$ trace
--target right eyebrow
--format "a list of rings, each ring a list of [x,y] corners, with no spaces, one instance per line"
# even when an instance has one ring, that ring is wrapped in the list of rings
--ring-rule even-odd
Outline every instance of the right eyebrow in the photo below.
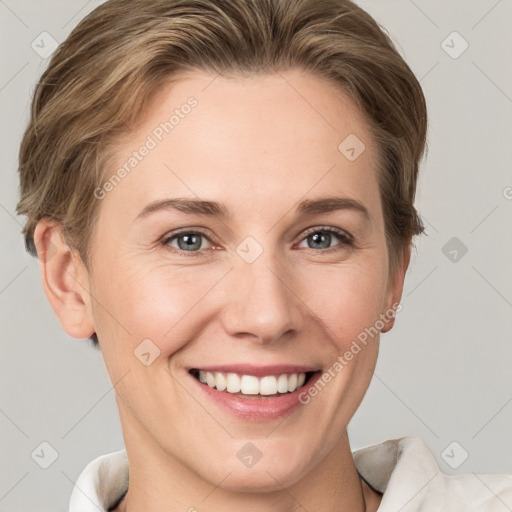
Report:
[[[150,203],[144,207],[134,220],[137,221],[141,220],[150,214],[157,211],[174,209],[189,214],[193,214],[204,215],[222,218],[232,218],[232,215],[228,208],[224,205],[215,201],[202,200],[193,198],[168,198]]]

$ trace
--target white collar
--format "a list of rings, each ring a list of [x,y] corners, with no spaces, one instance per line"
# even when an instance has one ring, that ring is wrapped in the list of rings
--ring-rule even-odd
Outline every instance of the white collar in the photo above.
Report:
[[[500,512],[512,506],[512,475],[483,475],[469,474],[447,475],[441,471],[432,453],[418,437],[404,437],[381,443],[358,450],[353,453],[355,465],[362,478],[373,488],[384,494],[378,512],[416,512],[428,510],[452,512],[467,512],[471,511]],[[117,505],[128,488],[129,474],[127,454],[124,449],[119,451],[100,456],[88,464],[79,476],[70,499],[69,512],[105,512]]]

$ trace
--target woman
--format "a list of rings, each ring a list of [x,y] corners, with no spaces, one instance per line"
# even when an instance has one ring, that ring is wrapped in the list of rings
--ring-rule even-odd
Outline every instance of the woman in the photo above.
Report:
[[[393,440],[352,454],[346,430],[370,383],[378,353],[380,334],[391,330],[398,310],[413,237],[424,230],[414,204],[419,165],[425,148],[427,113],[421,86],[387,37],[367,13],[347,0],[159,0],[143,1],[109,0],[86,17],[56,51],[35,92],[32,114],[20,151],[21,198],[17,212],[28,216],[24,232],[27,248],[39,257],[45,292],[65,331],[75,338],[89,338],[101,351],[116,394],[126,449],[94,459],[81,474],[71,497],[70,512],[99,511],[332,511],[499,510],[512,496],[511,476],[493,475],[493,494],[469,475],[444,476],[420,439]]]

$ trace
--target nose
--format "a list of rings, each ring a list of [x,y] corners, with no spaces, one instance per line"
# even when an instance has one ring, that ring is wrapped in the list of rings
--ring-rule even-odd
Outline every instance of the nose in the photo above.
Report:
[[[280,263],[271,255],[264,252],[253,263],[247,263],[241,259],[235,263],[235,268],[230,272],[229,283],[229,300],[222,312],[225,330],[234,337],[251,337],[260,344],[268,344],[276,342],[285,336],[292,337],[301,330],[303,323],[303,302],[293,289],[293,273],[286,267],[286,263]]]

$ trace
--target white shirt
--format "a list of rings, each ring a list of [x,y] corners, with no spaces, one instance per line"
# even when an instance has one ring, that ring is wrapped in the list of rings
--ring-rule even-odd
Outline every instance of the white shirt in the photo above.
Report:
[[[504,512],[512,509],[512,475],[491,474],[487,475],[467,474],[447,475],[441,471],[432,453],[420,439],[413,437],[406,437],[399,439],[391,440],[358,450],[353,453],[355,464],[360,476],[374,489],[384,494],[377,512],[469,512],[473,511],[486,512]],[[69,512],[106,512],[117,505],[127,490],[129,479],[128,461],[125,449],[100,456],[88,464],[79,476],[70,499]]]

